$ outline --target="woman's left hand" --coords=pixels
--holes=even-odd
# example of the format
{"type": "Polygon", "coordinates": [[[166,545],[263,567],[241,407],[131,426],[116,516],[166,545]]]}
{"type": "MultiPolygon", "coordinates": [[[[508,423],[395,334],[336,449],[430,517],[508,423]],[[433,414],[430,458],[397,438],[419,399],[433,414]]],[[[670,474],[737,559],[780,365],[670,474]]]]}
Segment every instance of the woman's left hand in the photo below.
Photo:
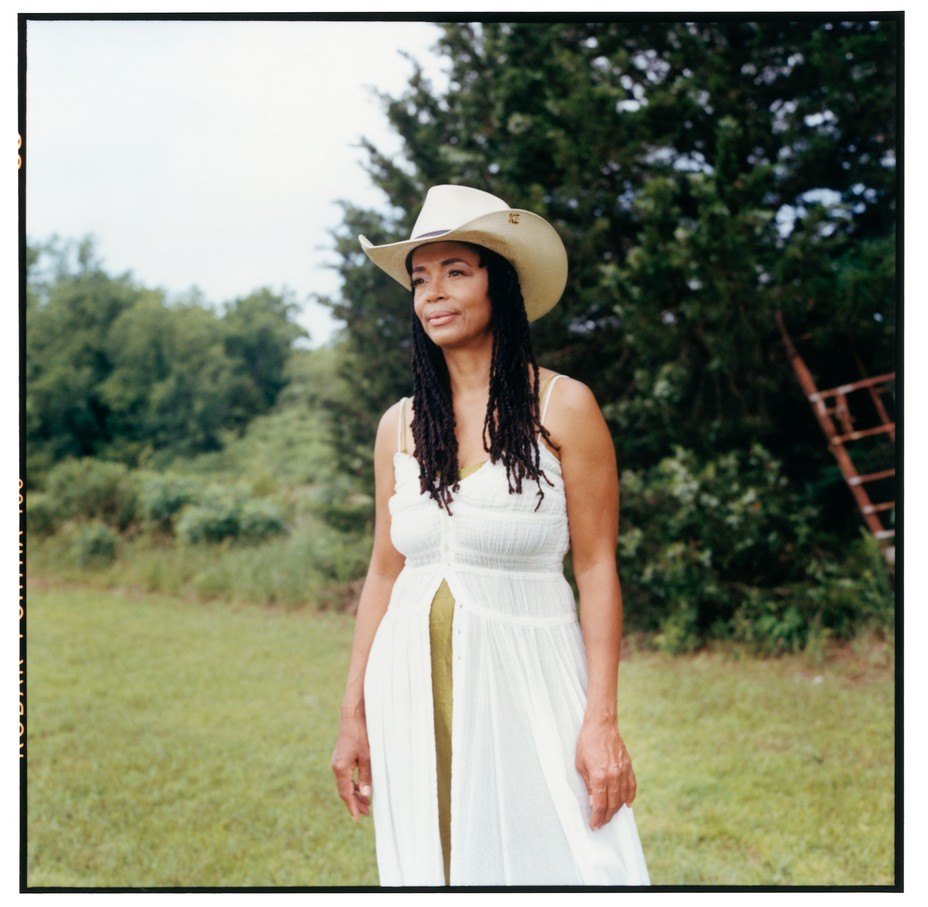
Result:
{"type": "Polygon", "coordinates": [[[596,720],[587,718],[583,722],[577,744],[575,765],[585,784],[589,795],[591,807],[590,827],[595,830],[607,824],[624,805],[631,805],[636,795],[636,781],[630,757],[614,720],[596,720]]]}

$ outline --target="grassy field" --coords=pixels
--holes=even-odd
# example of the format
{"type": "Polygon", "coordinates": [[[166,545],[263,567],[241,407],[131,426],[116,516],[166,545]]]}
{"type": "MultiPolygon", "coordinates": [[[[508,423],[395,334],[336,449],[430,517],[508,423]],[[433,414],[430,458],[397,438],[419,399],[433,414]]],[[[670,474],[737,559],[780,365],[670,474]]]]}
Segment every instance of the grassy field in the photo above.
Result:
{"type": "MultiPolygon", "coordinates": [[[[199,602],[183,597],[33,580],[27,592],[28,887],[364,886],[377,884],[371,824],[352,824],[334,790],[329,764],[353,621],[345,615],[199,602]]],[[[886,885],[893,884],[893,664],[888,647],[864,643],[818,664],[809,657],[764,661],[719,653],[673,658],[636,650],[622,661],[621,725],[636,765],[640,788],[635,812],[653,883],[665,885],[886,885]]]]}

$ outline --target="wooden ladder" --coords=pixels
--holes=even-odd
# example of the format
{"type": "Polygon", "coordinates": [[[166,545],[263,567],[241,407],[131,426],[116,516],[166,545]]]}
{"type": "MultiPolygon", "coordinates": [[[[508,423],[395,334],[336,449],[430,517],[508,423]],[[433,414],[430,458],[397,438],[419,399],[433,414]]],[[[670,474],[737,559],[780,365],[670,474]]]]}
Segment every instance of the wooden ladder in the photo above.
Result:
{"type": "Polygon", "coordinates": [[[776,319],[794,371],[828,442],[830,449],[857,504],[867,528],[884,547],[895,534],[894,528],[884,525],[881,514],[894,509],[895,501],[889,500],[873,503],[866,487],[869,483],[895,477],[895,468],[890,468],[862,475],[858,472],[845,445],[867,437],[884,434],[895,444],[895,423],[889,417],[881,397],[884,388],[895,380],[895,372],[866,378],[826,390],[819,390],[809,370],[793,344],[784,324],[781,313],[777,311],[776,319]],[[867,390],[880,421],[873,427],[860,430],[855,429],[847,395],[860,390],[867,390]]]}

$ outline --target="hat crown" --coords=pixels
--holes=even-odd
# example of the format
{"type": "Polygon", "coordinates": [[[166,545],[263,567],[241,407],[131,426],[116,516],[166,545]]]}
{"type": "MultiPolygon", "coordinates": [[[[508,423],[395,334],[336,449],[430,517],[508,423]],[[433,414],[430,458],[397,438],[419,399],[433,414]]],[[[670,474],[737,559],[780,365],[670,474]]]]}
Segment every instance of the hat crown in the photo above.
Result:
{"type": "Polygon", "coordinates": [[[529,211],[511,207],[502,199],[485,191],[460,185],[447,184],[430,187],[409,239],[377,246],[364,236],[358,238],[366,255],[408,292],[410,288],[409,256],[418,246],[426,243],[455,241],[481,246],[500,255],[516,270],[529,322],[540,318],[558,302],[565,288],[567,275],[567,255],[562,241],[554,227],[543,218],[529,211]]]}
{"type": "Polygon", "coordinates": [[[446,184],[431,187],[428,191],[421,211],[412,230],[411,239],[427,238],[451,231],[489,213],[511,210],[509,205],[501,199],[485,191],[465,186],[446,184]]]}

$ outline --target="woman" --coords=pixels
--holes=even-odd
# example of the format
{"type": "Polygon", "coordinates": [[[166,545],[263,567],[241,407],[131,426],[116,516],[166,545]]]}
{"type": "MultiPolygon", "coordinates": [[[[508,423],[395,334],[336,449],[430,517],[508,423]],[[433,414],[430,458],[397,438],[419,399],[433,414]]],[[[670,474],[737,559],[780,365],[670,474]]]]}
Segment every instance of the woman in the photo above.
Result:
{"type": "Polygon", "coordinates": [[[367,256],[412,292],[413,398],[393,404],[380,421],[375,446],[376,516],[373,553],[360,601],[333,767],[340,795],[355,820],[373,810],[381,885],[645,885],[649,881],[631,809],[637,783],[618,728],[616,689],[621,630],[621,597],[615,562],[618,515],[618,486],[613,441],[589,388],[535,365],[527,324],[555,306],[566,284],[567,257],[556,231],[541,218],[480,190],[448,185],[431,188],[409,241],[377,246],[359,237],[367,256]],[[569,546],[579,593],[579,616],[561,565],[569,546]]]}

